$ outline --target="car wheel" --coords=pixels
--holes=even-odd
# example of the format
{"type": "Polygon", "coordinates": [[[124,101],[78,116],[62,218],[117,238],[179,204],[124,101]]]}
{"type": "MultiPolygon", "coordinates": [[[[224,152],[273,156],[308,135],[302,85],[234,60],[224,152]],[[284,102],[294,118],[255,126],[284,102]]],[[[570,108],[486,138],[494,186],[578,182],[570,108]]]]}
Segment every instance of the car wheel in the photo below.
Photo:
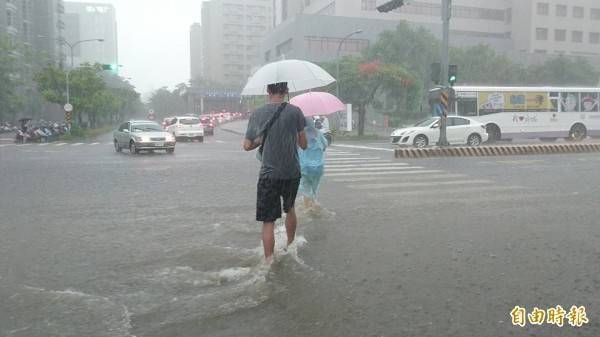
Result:
{"type": "Polygon", "coordinates": [[[175,150],[175,148],[168,148],[167,150],[166,148],[166,152],[169,154],[173,154],[175,150]]]}
{"type": "Polygon", "coordinates": [[[569,133],[569,137],[565,139],[571,141],[580,141],[584,140],[587,136],[587,130],[584,125],[580,124],[575,124],[571,129],[569,133]]]}
{"type": "Polygon", "coordinates": [[[136,146],[135,143],[136,142],[131,141],[129,147],[130,153],[133,154],[138,154],[139,152],[139,151],[136,146]]]}
{"type": "Polygon", "coordinates": [[[491,124],[486,126],[486,132],[489,134],[488,143],[494,143],[500,140],[501,138],[501,132],[497,125],[491,124]]]}
{"type": "Polygon", "coordinates": [[[477,147],[481,145],[482,141],[481,136],[477,134],[472,134],[468,137],[467,141],[467,145],[471,147],[477,147]]]}
{"type": "Polygon", "coordinates": [[[115,151],[119,153],[120,152],[122,152],[122,149],[118,143],[118,142],[115,138],[114,143],[114,145],[115,151]]]}
{"type": "Polygon", "coordinates": [[[416,136],[413,142],[414,147],[419,148],[424,148],[428,146],[428,138],[424,135],[419,135],[417,136],[416,136]]]}
{"type": "Polygon", "coordinates": [[[204,141],[204,137],[202,136],[195,138],[200,142],[202,143],[204,141]]]}

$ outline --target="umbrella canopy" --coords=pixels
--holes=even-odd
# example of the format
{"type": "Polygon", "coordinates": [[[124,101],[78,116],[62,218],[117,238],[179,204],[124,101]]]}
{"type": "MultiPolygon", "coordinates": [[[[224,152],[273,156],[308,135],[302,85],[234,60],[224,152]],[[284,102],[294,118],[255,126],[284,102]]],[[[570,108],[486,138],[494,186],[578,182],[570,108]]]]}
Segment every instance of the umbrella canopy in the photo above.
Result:
{"type": "Polygon", "coordinates": [[[304,115],[308,117],[322,115],[328,115],[336,112],[343,111],[346,109],[345,105],[334,95],[324,92],[310,92],[295,97],[290,100],[290,103],[300,108],[304,114],[304,115]]]}
{"type": "Polygon", "coordinates": [[[257,70],[248,81],[242,92],[242,96],[255,96],[267,94],[267,85],[286,81],[290,92],[297,92],[325,86],[335,82],[334,78],[322,68],[308,61],[296,60],[291,59],[275,62],[266,65],[257,70]]]}

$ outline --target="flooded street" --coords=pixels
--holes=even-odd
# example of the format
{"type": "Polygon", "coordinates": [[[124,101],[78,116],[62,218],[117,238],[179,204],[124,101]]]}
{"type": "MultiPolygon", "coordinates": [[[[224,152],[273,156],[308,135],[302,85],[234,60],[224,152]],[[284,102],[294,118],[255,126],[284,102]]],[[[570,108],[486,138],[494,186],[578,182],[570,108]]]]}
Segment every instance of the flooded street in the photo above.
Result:
{"type": "Polygon", "coordinates": [[[514,327],[509,314],[513,307],[586,306],[591,323],[581,328],[562,327],[578,336],[597,336],[599,329],[594,317],[599,307],[600,233],[593,219],[599,214],[593,186],[580,183],[582,177],[593,179],[597,157],[584,155],[563,165],[561,155],[522,163],[536,172],[536,177],[518,174],[522,167],[518,162],[491,163],[475,158],[467,166],[453,159],[419,162],[420,168],[396,170],[396,175],[373,176],[376,180],[360,182],[366,177],[344,175],[347,164],[334,164],[350,157],[393,161],[387,153],[333,147],[320,201],[325,209],[308,214],[298,205],[299,235],[294,245],[284,252],[285,232],[280,223],[276,236],[276,261],[269,267],[263,263],[259,224],[252,220],[257,165],[254,157],[240,151],[237,135],[222,133],[204,144],[182,143],[174,159],[162,154],[144,154],[137,157],[114,153],[110,146],[83,148],[7,147],[0,149],[2,175],[0,237],[0,336],[12,336],[323,336],[463,336],[474,330],[485,336],[510,335],[519,336],[556,331],[557,327],[514,327]],[[423,190],[408,187],[429,180],[458,182],[459,186],[433,186],[423,190]],[[407,187],[383,190],[376,182],[400,184],[407,187]],[[567,169],[569,173],[556,180],[555,172],[567,169]],[[494,181],[484,189],[480,180],[494,181]],[[569,203],[569,212],[558,206],[569,203]]]}

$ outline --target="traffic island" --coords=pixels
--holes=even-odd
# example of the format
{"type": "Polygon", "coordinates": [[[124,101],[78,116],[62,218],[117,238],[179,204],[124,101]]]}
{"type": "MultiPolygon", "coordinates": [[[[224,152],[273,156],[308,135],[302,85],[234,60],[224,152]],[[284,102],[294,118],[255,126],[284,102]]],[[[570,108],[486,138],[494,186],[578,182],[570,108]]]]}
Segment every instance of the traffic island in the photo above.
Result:
{"type": "Polygon", "coordinates": [[[583,153],[600,152],[600,144],[545,144],[543,145],[522,145],[500,146],[461,147],[441,147],[417,149],[411,148],[399,148],[395,150],[395,158],[420,158],[443,157],[474,157],[497,156],[535,155],[552,154],[577,153],[583,153]]]}

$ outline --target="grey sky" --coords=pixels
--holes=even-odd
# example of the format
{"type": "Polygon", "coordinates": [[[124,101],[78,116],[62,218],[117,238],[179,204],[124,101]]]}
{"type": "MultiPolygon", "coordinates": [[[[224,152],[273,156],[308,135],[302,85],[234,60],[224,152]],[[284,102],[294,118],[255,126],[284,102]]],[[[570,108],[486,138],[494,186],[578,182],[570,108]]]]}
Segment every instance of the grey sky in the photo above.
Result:
{"type": "Polygon", "coordinates": [[[116,7],[119,45],[119,63],[123,65],[119,73],[124,77],[132,77],[131,81],[140,93],[146,93],[164,86],[171,86],[189,80],[189,28],[192,23],[200,21],[202,0],[102,0],[96,1],[84,0],[78,2],[109,3],[116,7]]]}

